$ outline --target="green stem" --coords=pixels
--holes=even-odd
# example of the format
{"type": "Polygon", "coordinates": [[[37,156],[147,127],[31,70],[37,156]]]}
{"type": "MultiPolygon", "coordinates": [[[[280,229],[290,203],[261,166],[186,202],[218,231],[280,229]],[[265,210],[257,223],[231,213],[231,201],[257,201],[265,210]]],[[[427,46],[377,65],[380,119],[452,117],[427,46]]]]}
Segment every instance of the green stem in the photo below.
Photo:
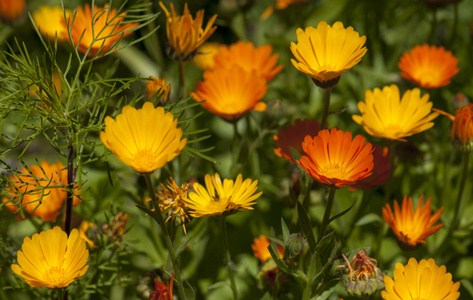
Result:
{"type": "Polygon", "coordinates": [[[388,180],[386,186],[385,203],[388,203],[390,200],[393,182],[393,178],[395,167],[395,151],[397,143],[398,142],[393,141],[389,141],[390,162],[389,167],[389,171],[388,180]]]}
{"type": "Polygon", "coordinates": [[[239,135],[238,130],[237,121],[236,121],[232,123],[234,133],[232,141],[232,155],[231,168],[230,172],[232,176],[232,177],[237,174],[238,174],[239,170],[239,168],[237,168],[237,166],[239,159],[241,150],[241,146],[242,146],[240,142],[242,140],[239,135]]]}
{"type": "Polygon", "coordinates": [[[454,231],[458,226],[460,222],[461,216],[462,203],[463,193],[465,188],[468,172],[468,171],[470,152],[464,152],[463,165],[463,170],[459,188],[459,192],[457,198],[457,199],[454,216],[451,228],[451,231],[454,231]]]}
{"type": "Polygon", "coordinates": [[[316,271],[317,257],[318,253],[313,253],[311,259],[307,276],[307,280],[306,285],[303,292],[302,299],[303,300],[309,300],[311,299],[312,287],[313,276],[315,275],[316,271]]]}
{"type": "Polygon", "coordinates": [[[66,300],[67,298],[67,294],[64,293],[64,289],[62,288],[58,288],[56,289],[57,293],[58,300],[66,300]]]}
{"type": "Polygon", "coordinates": [[[450,38],[448,43],[448,47],[451,48],[453,44],[456,37],[457,30],[458,24],[458,3],[455,3],[454,6],[454,18],[452,30],[450,38]]]}
{"type": "Polygon", "coordinates": [[[345,230],[345,239],[349,238],[352,232],[355,227],[355,223],[359,220],[365,210],[369,201],[370,198],[368,196],[369,192],[365,188],[362,193],[362,197],[360,205],[358,206],[354,216],[351,221],[349,225],[345,230]]]}
{"type": "Polygon", "coordinates": [[[185,62],[183,62],[179,61],[179,81],[181,92],[181,96],[183,99],[187,97],[186,93],[186,89],[185,70],[185,62]]]}
{"type": "Polygon", "coordinates": [[[68,151],[67,174],[67,191],[66,204],[65,227],[65,231],[68,237],[71,231],[72,221],[73,196],[74,184],[74,169],[73,171],[74,151],[73,146],[70,144],[67,149],[68,151]]]}
{"type": "Polygon", "coordinates": [[[432,44],[434,43],[434,39],[437,23],[437,10],[435,7],[432,11],[432,20],[430,32],[428,41],[429,39],[430,44],[432,44]]]}
{"type": "Polygon", "coordinates": [[[321,130],[327,128],[327,121],[329,113],[330,100],[331,92],[331,88],[327,88],[326,90],[325,88],[324,103],[323,112],[321,122],[321,130]]]}
{"type": "Polygon", "coordinates": [[[232,263],[231,256],[229,247],[228,236],[226,226],[226,216],[221,216],[220,219],[220,224],[222,232],[222,236],[224,241],[224,262],[226,265],[228,270],[231,283],[231,287],[233,294],[235,300],[238,299],[238,295],[234,276],[233,272],[234,266],[233,261],[232,263]]]}
{"type": "Polygon", "coordinates": [[[151,180],[151,174],[147,173],[148,174],[143,174],[145,178],[152,202],[154,206],[156,215],[158,220],[158,223],[164,236],[165,243],[169,253],[171,260],[173,266],[175,279],[178,284],[178,289],[179,299],[186,299],[186,297],[181,276],[180,270],[178,264],[174,247],[163,217],[161,212],[155,192],[154,192],[151,180]]]}
{"type": "Polygon", "coordinates": [[[324,215],[323,220],[320,227],[317,243],[319,243],[325,235],[327,227],[328,227],[331,213],[334,201],[335,191],[336,193],[336,188],[334,187],[330,187],[327,205],[326,206],[324,215]]]}
{"type": "MultiPolygon", "coordinates": [[[[162,66],[164,61],[159,40],[157,35],[157,31],[156,30],[149,38],[149,39],[151,47],[147,47],[149,51],[148,52],[153,58],[158,65],[162,66]]],[[[147,25],[147,29],[150,33],[151,32],[157,27],[155,20],[154,20],[147,25]]],[[[148,5],[147,12],[149,14],[153,14],[152,4],[152,0],[148,0],[146,1],[148,5]]],[[[145,48],[147,44],[145,40],[145,48]]]]}

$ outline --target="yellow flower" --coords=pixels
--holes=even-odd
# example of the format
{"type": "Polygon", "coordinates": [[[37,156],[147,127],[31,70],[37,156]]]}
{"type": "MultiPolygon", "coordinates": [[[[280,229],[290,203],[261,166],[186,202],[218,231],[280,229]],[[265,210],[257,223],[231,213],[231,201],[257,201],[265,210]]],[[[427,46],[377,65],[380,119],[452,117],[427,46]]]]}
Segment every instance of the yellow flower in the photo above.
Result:
{"type": "Polygon", "coordinates": [[[217,43],[205,43],[201,46],[200,46],[194,58],[194,62],[197,66],[199,68],[202,70],[206,70],[215,66],[214,57],[219,51],[221,44],[217,43]]]}
{"type": "Polygon", "coordinates": [[[87,261],[89,254],[85,242],[79,235],[77,229],[73,229],[68,238],[67,234],[59,227],[57,226],[52,229],[33,234],[32,238],[26,237],[23,242],[22,249],[17,252],[18,264],[11,264],[13,272],[22,277],[30,286],[35,287],[61,288],[69,286],[72,282],[85,274],[88,268],[87,261]]]}
{"type": "Polygon", "coordinates": [[[366,132],[373,136],[394,140],[405,141],[403,138],[426,130],[430,128],[435,124],[431,121],[438,116],[438,112],[432,112],[432,102],[429,102],[429,93],[421,96],[418,88],[406,91],[401,100],[399,89],[394,83],[390,86],[386,86],[381,90],[377,88],[365,92],[365,102],[359,101],[358,107],[362,115],[356,115],[352,116],[353,120],[357,123],[363,126],[366,132]]]}
{"type": "Polygon", "coordinates": [[[82,239],[88,243],[90,247],[95,248],[96,246],[93,240],[92,240],[87,236],[87,232],[89,229],[90,228],[95,227],[96,229],[97,225],[96,224],[89,222],[85,220],[82,220],[78,230],[79,231],[79,235],[82,239]]]}
{"type": "Polygon", "coordinates": [[[169,101],[170,94],[171,90],[171,84],[166,85],[166,78],[159,78],[161,77],[156,78],[152,76],[150,76],[150,80],[146,82],[145,91],[146,95],[149,100],[151,100],[156,97],[162,105],[169,101]]]}
{"type": "Polygon", "coordinates": [[[64,13],[67,19],[72,12],[66,8],[64,12],[61,6],[48,6],[46,5],[42,6],[32,14],[33,19],[41,34],[46,37],[53,41],[57,35],[57,40],[64,40],[67,36],[67,28],[65,25],[64,13]]]}
{"type": "Polygon", "coordinates": [[[196,51],[215,31],[217,27],[213,25],[218,15],[214,15],[207,23],[205,29],[202,28],[203,24],[204,10],[200,10],[197,12],[195,21],[189,11],[187,3],[185,3],[183,15],[177,15],[174,9],[173,3],[171,3],[171,14],[160,0],[159,4],[164,11],[167,17],[166,26],[166,30],[168,39],[169,49],[168,54],[174,59],[180,61],[186,61],[192,59],[196,51]]]}
{"type": "Polygon", "coordinates": [[[447,273],[445,265],[437,266],[432,258],[428,260],[423,259],[418,263],[415,258],[410,258],[407,265],[403,265],[397,262],[393,275],[394,280],[387,275],[384,277],[385,287],[386,290],[381,292],[381,296],[386,300],[455,300],[459,298],[460,294],[458,290],[460,286],[460,282],[453,283],[451,273],[447,273]]]}
{"type": "Polygon", "coordinates": [[[261,196],[262,192],[256,193],[258,181],[249,179],[243,180],[240,173],[235,181],[228,179],[224,179],[223,184],[218,173],[212,176],[208,174],[205,177],[206,188],[195,182],[193,186],[195,191],[188,194],[188,198],[185,202],[192,211],[190,213],[192,217],[214,216],[227,215],[235,213],[240,210],[253,210],[251,206],[255,204],[255,200],[261,196]]]}
{"type": "Polygon", "coordinates": [[[322,88],[330,88],[334,86],[338,83],[341,74],[345,72],[357,64],[368,50],[363,46],[366,40],[365,36],[360,37],[358,32],[355,31],[351,26],[345,29],[341,22],[335,22],[331,28],[325,21],[320,21],[316,29],[310,26],[303,30],[299,27],[297,30],[298,44],[292,42],[290,47],[293,54],[297,60],[291,59],[292,64],[300,71],[310,75],[315,83],[322,88]]]}
{"type": "Polygon", "coordinates": [[[0,0],[0,18],[2,22],[9,24],[14,23],[25,15],[26,11],[26,4],[25,0],[0,0]]]}
{"type": "Polygon", "coordinates": [[[141,109],[136,109],[128,105],[123,108],[122,113],[117,116],[116,121],[110,117],[105,117],[105,130],[100,134],[100,138],[104,145],[124,163],[140,173],[150,173],[160,168],[173,159],[179,154],[186,145],[187,139],[182,139],[182,129],[177,127],[177,121],[170,112],[165,113],[164,109],[160,107],[155,108],[151,102],[145,102],[141,109]]]}

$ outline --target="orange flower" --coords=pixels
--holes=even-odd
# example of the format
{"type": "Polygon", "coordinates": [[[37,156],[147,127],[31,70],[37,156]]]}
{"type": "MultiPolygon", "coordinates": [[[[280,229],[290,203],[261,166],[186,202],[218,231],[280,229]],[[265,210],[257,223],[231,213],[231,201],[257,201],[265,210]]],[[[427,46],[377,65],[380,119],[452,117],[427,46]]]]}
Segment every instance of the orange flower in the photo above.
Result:
{"type": "Polygon", "coordinates": [[[266,81],[269,81],[282,70],[283,65],[276,66],[279,55],[277,54],[270,55],[273,49],[271,45],[262,45],[256,48],[252,42],[247,42],[239,41],[229,46],[221,46],[217,54],[214,56],[215,68],[224,68],[234,64],[239,66],[248,72],[255,70],[264,77],[266,81]]]}
{"type": "Polygon", "coordinates": [[[198,68],[202,70],[206,70],[215,66],[214,58],[217,53],[218,53],[221,46],[221,44],[217,43],[204,43],[198,50],[194,58],[194,63],[196,64],[198,68]]]}
{"type": "Polygon", "coordinates": [[[354,184],[349,187],[350,190],[363,189],[371,189],[376,186],[380,186],[385,184],[388,180],[389,176],[389,172],[390,160],[391,155],[388,151],[387,147],[374,146],[373,151],[373,160],[374,166],[372,171],[372,175],[358,181],[354,184]]]}
{"type": "Polygon", "coordinates": [[[416,209],[414,212],[413,207],[412,199],[410,196],[407,200],[405,195],[403,199],[402,208],[400,209],[397,201],[394,201],[394,216],[389,203],[382,210],[384,219],[388,226],[392,229],[396,236],[400,247],[407,251],[413,250],[414,249],[425,243],[424,239],[431,235],[440,229],[444,224],[440,224],[432,227],[433,224],[440,218],[443,207],[438,210],[435,214],[431,215],[430,197],[423,206],[422,203],[423,195],[421,195],[416,209]]]}
{"type": "Polygon", "coordinates": [[[159,101],[160,103],[164,105],[165,103],[169,101],[170,94],[171,90],[171,84],[166,85],[166,78],[159,78],[161,77],[156,78],[152,76],[150,76],[150,80],[146,82],[145,91],[147,98],[150,100],[156,97],[159,101]]]}
{"type": "Polygon", "coordinates": [[[173,287],[174,273],[172,273],[170,281],[165,285],[164,283],[157,280],[156,278],[154,279],[156,291],[150,291],[149,300],[173,300],[173,287]]]}
{"type": "Polygon", "coordinates": [[[23,17],[26,12],[26,5],[25,0],[0,0],[0,19],[5,23],[9,24],[13,23],[23,17]]]}
{"type": "Polygon", "coordinates": [[[286,129],[280,128],[277,135],[274,135],[273,137],[276,143],[277,149],[274,149],[274,151],[277,156],[285,158],[291,162],[295,162],[290,148],[293,148],[302,155],[304,153],[302,147],[302,143],[307,135],[314,137],[319,133],[320,125],[318,121],[314,119],[307,119],[303,120],[299,119],[296,119],[293,125],[288,125],[286,129]]]}
{"type": "Polygon", "coordinates": [[[107,4],[102,8],[94,6],[92,10],[89,4],[85,4],[84,8],[78,7],[73,14],[74,18],[69,17],[68,23],[71,33],[69,39],[80,52],[86,53],[88,57],[94,57],[100,55],[104,55],[116,47],[118,41],[132,33],[138,25],[138,23],[124,23],[126,13],[117,14],[117,9],[109,9],[107,4]]]}
{"type": "Polygon", "coordinates": [[[372,145],[369,143],[365,144],[366,139],[359,134],[352,140],[352,133],[333,128],[331,131],[327,130],[323,130],[315,137],[306,136],[302,145],[305,154],[298,162],[307,172],[311,176],[318,181],[326,185],[338,188],[353,184],[362,179],[370,175],[373,168],[373,164],[372,145]]]}
{"type": "Polygon", "coordinates": [[[466,106],[461,108],[456,111],[455,117],[453,121],[452,131],[451,133],[454,144],[459,145],[462,150],[471,151],[473,147],[473,104],[469,102],[466,106]]]}
{"type": "Polygon", "coordinates": [[[171,8],[171,13],[167,10],[161,0],[159,4],[167,16],[166,29],[168,39],[169,49],[168,54],[174,59],[180,61],[186,61],[192,59],[196,51],[215,31],[217,27],[213,25],[218,15],[214,15],[207,23],[205,29],[202,28],[203,22],[204,10],[200,10],[197,12],[195,21],[189,11],[187,3],[185,3],[183,15],[177,15],[174,9],[173,3],[170,4],[171,8]]]}
{"type": "Polygon", "coordinates": [[[419,86],[425,89],[442,87],[450,83],[452,77],[460,71],[457,66],[458,61],[451,52],[446,50],[442,47],[431,46],[424,44],[423,46],[418,45],[411,49],[410,53],[406,52],[401,58],[398,65],[401,70],[401,76],[419,86]]]}
{"type": "Polygon", "coordinates": [[[204,72],[204,81],[201,81],[196,84],[196,92],[190,92],[196,101],[201,101],[206,100],[201,105],[211,112],[230,122],[236,121],[249,110],[262,111],[266,110],[266,104],[260,101],[265,94],[268,87],[265,80],[260,74],[255,71],[248,72],[236,64],[226,68],[218,68],[204,72]]]}
{"type": "MultiPolygon", "coordinates": [[[[272,259],[272,257],[268,249],[268,245],[269,246],[271,242],[266,236],[262,235],[261,234],[258,238],[254,238],[253,243],[251,246],[254,253],[254,256],[258,258],[263,263],[270,259],[272,259]]],[[[284,249],[281,245],[277,244],[277,251],[280,258],[282,259],[284,255],[284,249]]]]}
{"type": "Polygon", "coordinates": [[[274,11],[274,9],[281,10],[286,9],[288,6],[300,3],[306,3],[310,1],[308,0],[276,0],[276,4],[274,5],[269,6],[263,13],[260,18],[262,19],[260,20],[266,20],[274,11]]]}
{"type": "MultiPolygon", "coordinates": [[[[67,199],[67,194],[65,186],[67,186],[67,171],[61,162],[50,165],[48,161],[43,161],[40,166],[36,165],[25,168],[20,172],[9,177],[11,185],[6,188],[10,192],[8,197],[3,197],[2,203],[14,199],[6,204],[7,208],[13,212],[18,212],[17,203],[22,205],[25,210],[32,215],[40,218],[44,221],[50,221],[55,219],[60,213],[63,203],[67,199]]],[[[78,197],[74,197],[73,205],[77,205],[80,201],[78,197]]]]}

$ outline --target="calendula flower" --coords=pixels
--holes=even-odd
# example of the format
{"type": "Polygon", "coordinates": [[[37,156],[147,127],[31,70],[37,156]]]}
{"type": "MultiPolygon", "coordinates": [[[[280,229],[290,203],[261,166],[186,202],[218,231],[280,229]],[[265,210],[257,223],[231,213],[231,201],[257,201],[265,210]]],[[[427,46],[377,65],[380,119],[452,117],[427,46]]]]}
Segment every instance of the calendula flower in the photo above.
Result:
{"type": "Polygon", "coordinates": [[[173,3],[170,4],[171,10],[171,14],[160,0],[159,4],[164,11],[167,17],[166,26],[166,31],[168,39],[168,54],[174,59],[180,61],[186,61],[192,59],[196,53],[196,50],[216,31],[216,26],[213,25],[218,15],[215,15],[208,20],[206,27],[202,29],[204,16],[204,10],[198,10],[195,20],[190,13],[187,3],[185,3],[183,15],[178,15],[174,9],[173,3]]]}
{"type": "Polygon", "coordinates": [[[394,281],[387,274],[384,278],[385,288],[387,290],[381,292],[381,296],[386,300],[416,300],[420,299],[437,300],[455,300],[459,298],[460,294],[458,290],[460,286],[460,282],[453,283],[451,273],[447,273],[445,265],[439,266],[436,265],[435,260],[431,258],[427,260],[423,259],[418,263],[415,258],[410,258],[407,265],[397,263],[393,274],[394,281]]]}
{"type": "Polygon", "coordinates": [[[68,26],[65,22],[71,32],[71,36],[67,37],[80,52],[87,53],[87,57],[93,57],[105,54],[116,47],[118,41],[132,33],[138,25],[138,23],[124,23],[125,19],[126,13],[117,14],[117,9],[110,9],[107,3],[103,8],[94,5],[93,11],[89,4],[85,4],[84,8],[78,7],[74,12],[75,19],[70,17],[68,20],[68,26]]]}
{"type": "Polygon", "coordinates": [[[159,101],[163,105],[169,101],[170,94],[171,90],[171,84],[166,85],[166,78],[162,78],[160,77],[156,78],[152,76],[150,76],[150,80],[146,82],[145,91],[147,97],[150,101],[156,97],[159,101]]]}
{"type": "Polygon", "coordinates": [[[396,236],[400,246],[407,251],[413,250],[421,245],[426,243],[424,239],[436,232],[444,225],[442,224],[433,226],[436,221],[440,218],[443,207],[438,210],[435,214],[431,215],[430,197],[423,206],[423,195],[421,195],[415,212],[413,207],[412,198],[404,196],[401,209],[396,200],[394,203],[394,215],[389,204],[386,205],[382,210],[384,219],[388,226],[392,229],[396,236]]]}
{"type": "Polygon", "coordinates": [[[459,72],[457,65],[459,60],[453,56],[452,52],[446,50],[442,47],[430,46],[425,44],[416,46],[409,52],[404,53],[399,62],[398,65],[401,70],[401,76],[406,79],[423,88],[429,89],[441,87],[449,84],[452,77],[459,72]]]}
{"type": "Polygon", "coordinates": [[[156,279],[157,278],[154,279],[156,291],[150,291],[149,300],[173,300],[173,287],[174,273],[172,273],[170,281],[166,284],[156,279]]]}
{"type": "Polygon", "coordinates": [[[345,29],[341,22],[337,22],[330,26],[324,21],[320,21],[316,29],[310,26],[303,30],[299,27],[297,30],[298,43],[291,42],[291,50],[296,59],[291,59],[292,64],[300,71],[305,73],[311,76],[316,85],[322,88],[331,88],[337,84],[342,73],[347,71],[358,63],[368,50],[363,46],[366,40],[365,36],[361,36],[351,26],[345,29]]]}
{"type": "Polygon", "coordinates": [[[25,15],[26,11],[26,4],[25,0],[0,0],[0,17],[1,21],[7,24],[10,24],[15,22],[22,18],[25,15]]]}
{"type": "Polygon", "coordinates": [[[374,146],[372,154],[374,166],[372,171],[372,175],[358,181],[349,187],[350,190],[363,189],[371,189],[376,186],[380,186],[385,184],[388,181],[391,156],[389,152],[387,147],[374,146]]]}
{"type": "Polygon", "coordinates": [[[269,81],[283,69],[283,65],[276,66],[278,58],[278,54],[271,55],[273,49],[271,45],[262,45],[257,47],[256,48],[252,42],[239,41],[229,46],[224,45],[220,47],[218,53],[214,56],[215,68],[225,68],[234,64],[238,65],[246,71],[250,72],[253,70],[262,75],[266,81],[269,81]]]}
{"type": "Polygon", "coordinates": [[[429,101],[429,94],[425,94],[421,97],[419,88],[406,91],[401,100],[398,85],[393,84],[390,86],[386,86],[381,90],[377,88],[365,92],[365,102],[358,102],[358,107],[361,115],[353,115],[352,117],[355,122],[363,126],[366,132],[373,136],[394,140],[405,141],[405,137],[424,131],[430,128],[435,124],[431,121],[438,116],[438,112],[432,112],[432,102],[429,101]]]}
{"type": "Polygon", "coordinates": [[[258,180],[252,181],[250,178],[243,181],[242,174],[238,175],[236,180],[224,179],[223,184],[218,173],[214,175],[207,174],[205,177],[206,189],[198,183],[193,184],[195,192],[190,192],[186,201],[186,205],[191,211],[190,213],[192,217],[214,216],[229,215],[241,210],[253,210],[252,205],[256,204],[255,200],[261,196],[262,192],[256,193],[258,180]]]}
{"type": "Polygon", "coordinates": [[[270,6],[265,10],[261,16],[261,20],[265,20],[273,13],[275,9],[280,10],[286,9],[288,6],[301,3],[306,3],[310,1],[308,0],[275,0],[275,4],[270,6]]]}
{"type": "Polygon", "coordinates": [[[33,19],[41,34],[54,42],[56,36],[58,40],[65,40],[67,36],[67,28],[65,24],[65,15],[67,19],[72,12],[68,9],[63,10],[61,6],[49,6],[46,5],[42,6],[32,14],[33,19]]]}
{"type": "Polygon", "coordinates": [[[96,224],[89,222],[86,220],[82,220],[78,230],[79,234],[80,237],[89,244],[90,247],[95,248],[96,246],[93,240],[92,240],[88,237],[87,232],[89,229],[90,228],[96,228],[97,226],[96,224]]]}
{"type": "Polygon", "coordinates": [[[466,106],[461,108],[456,111],[455,116],[453,122],[451,134],[453,142],[456,145],[463,151],[473,151],[473,104],[469,102],[466,106]]]}
{"type": "Polygon", "coordinates": [[[310,136],[312,137],[317,136],[320,128],[320,123],[315,119],[308,119],[302,120],[297,118],[292,126],[292,124],[288,125],[285,130],[281,128],[278,130],[278,134],[273,136],[277,147],[274,151],[277,156],[282,157],[292,162],[295,162],[290,148],[292,148],[302,155],[304,154],[302,147],[302,144],[306,136],[310,136]]]}
{"type": "MultiPolygon", "coordinates": [[[[268,245],[269,246],[271,242],[266,236],[262,235],[261,234],[258,238],[254,238],[253,242],[251,246],[252,249],[255,257],[257,258],[263,263],[270,259],[272,259],[272,257],[268,249],[268,245]]],[[[280,245],[276,243],[277,251],[280,258],[282,259],[284,255],[284,248],[280,245]]]]}
{"type": "MultiPolygon", "coordinates": [[[[15,212],[20,211],[20,205],[29,213],[33,216],[36,216],[47,222],[56,219],[67,197],[67,170],[61,162],[50,164],[46,161],[42,161],[40,165],[33,165],[28,167],[24,167],[21,172],[13,174],[9,178],[10,185],[5,188],[9,191],[8,197],[4,197],[2,201],[5,202],[10,201],[5,205],[10,211],[15,212]]],[[[73,205],[77,205],[80,201],[79,197],[74,197],[73,201],[73,205]]]]}
{"type": "Polygon", "coordinates": [[[230,122],[236,121],[245,114],[248,110],[263,111],[266,109],[266,104],[260,101],[264,96],[268,87],[266,81],[258,72],[254,71],[249,72],[237,65],[233,65],[226,68],[218,68],[204,72],[204,81],[201,81],[196,84],[196,91],[189,94],[197,101],[206,101],[200,104],[211,112],[230,122]]]}
{"type": "Polygon", "coordinates": [[[306,136],[302,145],[305,154],[301,158],[298,162],[307,172],[311,176],[318,181],[324,184],[332,187],[339,188],[353,184],[358,181],[369,176],[373,168],[372,144],[368,143],[365,144],[366,139],[358,134],[352,141],[352,133],[346,132],[334,128],[330,130],[321,130],[316,137],[306,136]]]}
{"type": "Polygon", "coordinates": [[[199,47],[197,52],[193,60],[199,69],[204,70],[204,71],[215,66],[214,56],[218,53],[221,46],[221,44],[219,43],[204,43],[203,45],[199,47]]]}
{"type": "Polygon", "coordinates": [[[20,276],[32,287],[47,287],[51,289],[67,287],[74,281],[85,274],[88,268],[87,261],[89,254],[85,242],[79,235],[77,229],[73,229],[68,237],[66,233],[59,227],[55,226],[54,228],[40,233],[35,233],[31,238],[25,237],[23,242],[22,249],[17,252],[18,264],[11,264],[12,271],[20,276]]]}
{"type": "Polygon", "coordinates": [[[169,178],[167,186],[166,186],[161,183],[162,190],[156,195],[159,200],[159,207],[161,211],[171,210],[171,212],[166,220],[166,222],[173,217],[179,217],[181,220],[185,235],[186,233],[185,222],[191,222],[187,214],[187,208],[185,202],[187,199],[187,193],[189,185],[188,183],[183,184],[179,187],[174,180],[175,179],[169,178]]]}
{"type": "Polygon", "coordinates": [[[138,172],[143,173],[150,173],[162,167],[177,156],[186,145],[187,139],[182,139],[182,129],[177,127],[177,119],[169,112],[166,113],[162,107],[155,108],[151,102],[145,102],[140,110],[128,105],[123,108],[122,113],[116,117],[116,121],[112,118],[107,116],[105,119],[105,130],[100,133],[100,139],[107,148],[124,163],[138,172]]]}

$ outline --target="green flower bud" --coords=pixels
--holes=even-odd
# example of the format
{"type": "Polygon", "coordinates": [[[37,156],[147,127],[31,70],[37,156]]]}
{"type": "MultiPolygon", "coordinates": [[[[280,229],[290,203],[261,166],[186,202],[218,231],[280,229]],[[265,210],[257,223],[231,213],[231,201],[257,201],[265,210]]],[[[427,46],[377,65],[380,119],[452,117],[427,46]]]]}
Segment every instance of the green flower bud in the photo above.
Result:
{"type": "Polygon", "coordinates": [[[289,253],[289,256],[292,257],[303,251],[304,249],[307,245],[307,243],[305,239],[301,233],[294,233],[289,236],[285,242],[286,246],[286,251],[290,252],[289,253]]]}

